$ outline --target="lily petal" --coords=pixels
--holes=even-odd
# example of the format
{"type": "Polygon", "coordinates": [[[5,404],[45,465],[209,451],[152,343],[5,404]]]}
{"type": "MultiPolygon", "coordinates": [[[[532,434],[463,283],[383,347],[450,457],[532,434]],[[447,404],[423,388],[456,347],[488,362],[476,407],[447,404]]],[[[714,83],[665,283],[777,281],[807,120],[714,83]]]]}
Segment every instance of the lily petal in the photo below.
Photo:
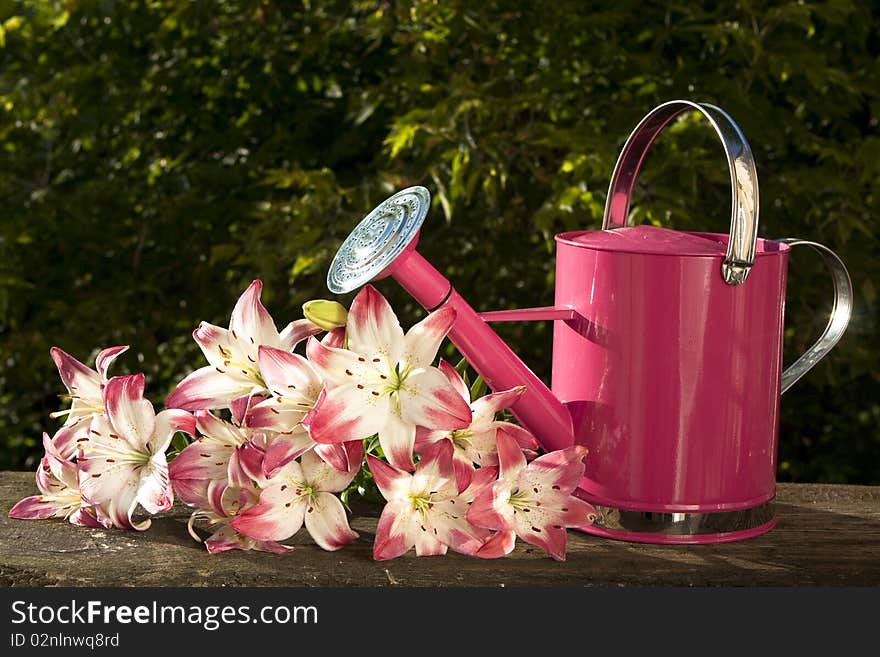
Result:
{"type": "MultiPolygon", "coordinates": [[[[172,475],[171,480],[174,495],[187,506],[203,509],[209,507],[209,498],[208,491],[210,480],[200,479],[188,479],[174,478],[172,475]]],[[[169,465],[169,470],[179,458],[179,454],[169,465]]]]}
{"type": "Polygon", "coordinates": [[[258,361],[260,373],[269,389],[279,396],[291,396],[313,402],[322,388],[322,382],[309,362],[302,356],[262,345],[259,349],[258,361]]]}
{"type": "Polygon", "coordinates": [[[144,385],[144,374],[128,375],[110,378],[104,389],[104,402],[106,414],[119,436],[137,451],[144,451],[148,443],[156,432],[156,417],[152,404],[143,397],[144,385]]]}
{"type": "Polygon", "coordinates": [[[359,536],[350,528],[344,508],[339,499],[327,492],[320,492],[313,496],[311,505],[307,507],[305,515],[305,525],[310,534],[317,544],[324,549],[330,551],[338,550],[359,536]]]}
{"type": "Polygon", "coordinates": [[[73,507],[79,503],[76,499],[58,501],[60,500],[40,495],[25,498],[16,503],[8,513],[9,518],[22,519],[45,519],[59,517],[66,517],[73,507]]]}
{"type": "Polygon", "coordinates": [[[246,423],[247,416],[253,407],[268,398],[265,395],[253,393],[245,395],[232,400],[229,405],[233,421],[235,424],[240,426],[246,423]]]}
{"type": "MultiPolygon", "coordinates": [[[[401,499],[392,501],[385,505],[378,522],[373,547],[373,558],[377,561],[393,559],[407,552],[415,543],[414,537],[410,536],[413,523],[412,518],[407,512],[410,502],[401,499]]],[[[370,470],[375,474],[371,460],[370,470]]],[[[368,455],[368,459],[378,460],[368,455]]]]}
{"type": "Polygon", "coordinates": [[[76,397],[96,399],[101,398],[101,381],[97,372],[89,368],[72,356],[57,347],[51,347],[50,354],[55,363],[63,383],[71,394],[76,397]]]}
{"type": "MultiPolygon", "coordinates": [[[[382,374],[372,363],[368,363],[366,358],[346,349],[330,347],[314,338],[310,338],[306,349],[309,362],[315,368],[322,379],[327,379],[338,384],[352,383],[365,385],[371,388],[384,385],[381,378],[382,374]]],[[[377,356],[378,361],[383,360],[377,356]]]]}
{"type": "Polygon", "coordinates": [[[302,424],[307,414],[312,410],[310,406],[299,406],[294,403],[279,403],[279,398],[269,398],[252,407],[246,417],[246,424],[249,428],[289,434],[305,429],[302,424]]]}
{"type": "Polygon", "coordinates": [[[470,485],[459,495],[467,502],[471,502],[484,490],[491,487],[497,480],[498,472],[498,468],[493,466],[484,466],[474,471],[470,485]]]}
{"type": "Polygon", "coordinates": [[[430,367],[415,370],[406,377],[405,384],[399,392],[400,403],[403,419],[415,424],[432,429],[444,429],[451,430],[466,428],[472,419],[470,406],[456,391],[443,374],[437,368],[430,367]]]}
{"type": "Polygon", "coordinates": [[[441,556],[446,554],[448,550],[448,546],[431,533],[431,530],[420,525],[414,536],[414,545],[417,556],[441,556]]]}
{"type": "Polygon", "coordinates": [[[412,470],[413,466],[412,457],[415,439],[416,429],[414,424],[402,420],[395,411],[391,410],[387,415],[385,424],[378,431],[379,442],[386,457],[392,465],[403,470],[412,470]]]}
{"type": "Polygon", "coordinates": [[[267,485],[267,478],[263,471],[263,465],[265,457],[265,450],[253,441],[249,441],[235,451],[230,460],[229,471],[238,471],[240,475],[228,474],[229,481],[241,483],[242,479],[249,479],[261,486],[267,485]]]}
{"type": "Polygon", "coordinates": [[[389,412],[390,399],[387,395],[375,396],[365,389],[359,389],[355,383],[335,387],[327,391],[322,400],[316,406],[309,420],[308,429],[313,440],[320,443],[346,442],[365,438],[378,432],[382,427],[389,412]]]}
{"type": "Polygon", "coordinates": [[[248,353],[256,360],[257,345],[280,346],[280,336],[272,318],[261,302],[262,282],[258,280],[254,280],[237,301],[230,318],[229,331],[243,346],[249,342],[253,347],[248,353]]]}
{"type": "Polygon", "coordinates": [[[495,420],[495,415],[502,410],[510,407],[526,390],[525,386],[518,386],[508,390],[486,395],[474,401],[472,405],[473,413],[473,418],[472,429],[476,431],[480,430],[495,420]]]}
{"type": "Polygon", "coordinates": [[[444,307],[429,315],[410,329],[404,339],[404,350],[403,359],[413,368],[430,366],[436,357],[437,352],[442,341],[454,323],[456,316],[455,310],[450,307],[444,307]]]}
{"type": "Polygon", "coordinates": [[[194,413],[197,431],[212,441],[237,447],[247,441],[247,437],[242,430],[229,423],[224,421],[207,411],[199,410],[194,413]]]}
{"type": "Polygon", "coordinates": [[[303,454],[300,465],[305,479],[312,488],[317,491],[334,493],[342,491],[349,485],[356,475],[360,466],[360,462],[350,464],[350,469],[345,472],[341,472],[324,461],[314,451],[303,454]]]}
{"type": "Polygon", "coordinates": [[[505,428],[498,428],[496,435],[496,441],[500,470],[500,477],[510,482],[515,481],[522,471],[526,466],[526,460],[521,448],[514,437],[509,434],[505,428]]]}
{"type": "Polygon", "coordinates": [[[423,453],[417,469],[413,477],[412,487],[419,490],[427,488],[434,490],[439,490],[443,489],[450,494],[458,493],[455,483],[455,475],[453,463],[453,448],[450,441],[441,441],[436,443],[423,453]]]}
{"type": "Polygon", "coordinates": [[[180,431],[192,437],[196,435],[196,418],[188,412],[178,409],[165,409],[155,416],[155,433],[150,445],[151,452],[164,454],[168,447],[174,434],[180,431]]]}
{"type": "MultiPolygon", "coordinates": [[[[582,478],[585,468],[583,461],[587,451],[583,446],[576,445],[562,450],[557,450],[541,456],[530,463],[527,472],[529,482],[541,488],[554,488],[566,493],[572,492],[582,478]]],[[[503,430],[499,430],[499,442],[500,435],[503,430]]]]}
{"type": "Polygon", "coordinates": [[[116,462],[112,460],[109,464],[106,458],[96,457],[87,459],[79,458],[79,486],[83,499],[90,504],[100,506],[116,527],[143,530],[149,527],[149,520],[139,524],[133,523],[131,516],[137,503],[139,481],[138,464],[130,461],[116,462]]]}
{"type": "Polygon", "coordinates": [[[297,496],[288,484],[276,484],[263,489],[258,504],[243,511],[230,523],[232,528],[255,539],[275,541],[287,539],[298,531],[303,523],[307,505],[306,500],[297,496]]]}
{"type": "Polygon", "coordinates": [[[311,336],[321,332],[323,329],[308,319],[300,319],[290,323],[280,332],[280,349],[290,352],[301,342],[311,336]]]}
{"type": "Polygon", "coordinates": [[[43,432],[42,439],[45,455],[44,459],[54,477],[62,484],[69,489],[77,490],[78,486],[78,478],[76,466],[59,452],[56,445],[46,432],[43,432]]]}
{"type": "Polygon", "coordinates": [[[366,456],[369,469],[377,486],[385,499],[389,501],[405,499],[409,490],[412,475],[389,464],[369,454],[366,456]]]}
{"type": "Polygon", "coordinates": [[[438,368],[465,401],[470,403],[470,392],[464,381],[452,364],[445,360],[441,359],[438,365],[438,368]]]}
{"type": "Polygon", "coordinates": [[[540,527],[530,525],[527,521],[518,519],[516,523],[516,534],[525,541],[542,549],[557,561],[564,561],[567,542],[566,530],[560,526],[547,525],[540,527]]]}
{"type": "Polygon", "coordinates": [[[221,368],[232,359],[241,360],[245,358],[236,341],[232,338],[227,329],[202,321],[193,332],[193,337],[208,361],[212,366],[221,368]]]}
{"type": "Polygon", "coordinates": [[[224,408],[233,400],[241,396],[250,394],[256,387],[252,381],[236,378],[228,373],[218,371],[212,366],[206,366],[193,372],[183,379],[167,397],[165,401],[166,408],[177,408],[189,411],[224,408]]]}
{"type": "Polygon", "coordinates": [[[81,507],[68,517],[68,521],[74,525],[87,528],[109,528],[113,526],[106,518],[103,522],[96,517],[94,508],[83,508],[81,507]]]}
{"type": "Polygon", "coordinates": [[[83,417],[74,423],[60,427],[53,437],[52,441],[61,458],[65,460],[70,460],[76,455],[77,443],[82,442],[88,439],[91,420],[90,416],[83,417]]]}
{"type": "Polygon", "coordinates": [[[102,382],[108,381],[107,371],[117,357],[128,350],[129,346],[125,345],[123,346],[116,346],[107,348],[99,352],[96,358],[96,368],[102,382]]]}
{"type": "Polygon", "coordinates": [[[539,446],[535,437],[528,431],[522,427],[509,422],[499,421],[493,424],[495,429],[499,428],[503,429],[506,433],[514,438],[519,446],[525,453],[527,459],[532,458],[535,454],[539,446]]]}
{"type": "Polygon", "coordinates": [[[486,541],[475,555],[481,558],[492,559],[501,557],[511,553],[514,549],[516,536],[515,532],[511,530],[509,531],[497,531],[491,538],[486,541]]]}
{"type": "Polygon", "coordinates": [[[321,459],[335,469],[341,472],[349,472],[352,468],[359,469],[363,462],[363,440],[357,440],[340,443],[326,444],[315,444],[313,450],[321,459]]]}
{"type": "Polygon", "coordinates": [[[473,524],[490,530],[507,531],[514,529],[514,512],[512,507],[509,503],[510,491],[506,484],[500,483],[484,489],[476,497],[468,509],[466,518],[473,524]]]}
{"type": "Polygon", "coordinates": [[[321,343],[327,347],[336,348],[345,348],[346,332],[345,328],[341,327],[340,328],[336,328],[330,331],[321,339],[321,343]]]}
{"type": "Polygon", "coordinates": [[[571,495],[559,509],[559,513],[555,518],[557,523],[565,527],[571,527],[578,528],[587,526],[592,524],[598,516],[596,509],[590,504],[585,501],[571,495]]]}
{"type": "Polygon", "coordinates": [[[457,486],[460,493],[465,490],[470,486],[474,476],[475,472],[474,464],[472,460],[460,450],[456,449],[453,454],[453,464],[457,486]]]}
{"type": "Polygon", "coordinates": [[[267,478],[271,478],[281,469],[290,462],[312,448],[315,444],[307,432],[301,431],[288,435],[280,435],[273,439],[266,449],[261,467],[263,475],[267,478]]]}
{"type": "Polygon", "coordinates": [[[277,554],[284,554],[293,549],[273,541],[258,541],[238,533],[229,526],[223,526],[217,531],[204,541],[207,551],[211,554],[217,554],[231,550],[255,550],[277,554]]]}
{"type": "MultiPolygon", "coordinates": [[[[201,439],[184,448],[171,462],[169,466],[170,477],[178,486],[177,481],[194,480],[208,481],[226,479],[228,462],[233,450],[231,445],[207,439],[201,439]]],[[[186,495],[180,495],[184,502],[190,503],[186,495]]]]}
{"type": "Polygon", "coordinates": [[[357,295],[353,301],[350,309],[346,328],[348,337],[349,349],[371,359],[375,357],[386,359],[393,366],[400,360],[401,350],[404,340],[404,334],[396,316],[387,300],[371,285],[366,285],[357,295]]]}
{"type": "Polygon", "coordinates": [[[464,507],[453,500],[447,500],[435,504],[431,514],[432,531],[439,541],[461,554],[475,555],[489,536],[489,532],[484,529],[473,525],[467,520],[464,507]]]}
{"type": "Polygon", "coordinates": [[[151,514],[156,514],[171,508],[173,501],[173,491],[170,483],[167,463],[163,452],[153,456],[148,464],[141,469],[137,496],[137,500],[146,511],[151,514]]]}

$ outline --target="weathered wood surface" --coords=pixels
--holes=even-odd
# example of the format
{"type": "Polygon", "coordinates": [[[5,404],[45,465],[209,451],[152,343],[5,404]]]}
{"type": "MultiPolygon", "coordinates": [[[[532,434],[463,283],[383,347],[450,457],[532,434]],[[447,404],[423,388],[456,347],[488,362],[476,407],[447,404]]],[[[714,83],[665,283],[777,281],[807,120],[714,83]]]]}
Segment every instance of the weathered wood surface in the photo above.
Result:
{"type": "Polygon", "coordinates": [[[363,509],[351,522],[362,538],[338,552],[325,552],[314,546],[304,530],[296,537],[297,549],[283,556],[252,552],[233,552],[211,557],[186,531],[187,510],[180,506],[154,520],[148,532],[79,529],[62,521],[27,521],[8,519],[7,512],[19,498],[36,493],[32,473],[0,472],[0,586],[572,586],[731,586],[880,585],[880,487],[797,484],[779,484],[777,501],[778,527],[764,537],[726,545],[673,547],[630,544],[570,532],[567,562],[558,563],[520,541],[510,557],[489,562],[452,553],[444,557],[416,558],[413,553],[389,562],[373,562],[371,548],[378,509],[363,509]]]}

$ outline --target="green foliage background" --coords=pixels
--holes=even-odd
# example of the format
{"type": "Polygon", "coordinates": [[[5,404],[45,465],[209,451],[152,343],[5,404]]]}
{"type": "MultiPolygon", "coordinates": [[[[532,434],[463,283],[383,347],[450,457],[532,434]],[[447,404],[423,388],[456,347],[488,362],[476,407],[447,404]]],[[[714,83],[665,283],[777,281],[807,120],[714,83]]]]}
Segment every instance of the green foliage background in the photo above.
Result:
{"type": "MultiPolygon", "coordinates": [[[[641,117],[659,102],[680,97],[717,103],[739,122],[757,157],[762,199],[761,236],[806,236],[839,251],[853,274],[857,297],[853,324],[835,352],[783,398],[780,479],[880,484],[876,234],[880,153],[880,40],[877,3],[834,0],[823,2],[543,2],[443,0],[385,1],[0,1],[0,468],[34,467],[40,432],[56,428],[48,416],[63,390],[47,352],[54,343],[85,361],[102,345],[132,344],[116,371],[145,371],[156,402],[188,371],[203,363],[190,333],[201,319],[224,325],[236,297],[257,276],[266,283],[264,300],[280,325],[300,315],[301,302],[325,295],[326,265],[341,240],[365,212],[395,190],[415,183],[430,187],[436,202],[421,239],[423,250],[480,310],[544,304],[552,302],[554,232],[599,227],[608,180],[622,142],[641,117]]],[[[725,164],[714,135],[691,117],[664,133],[648,158],[635,198],[634,221],[691,229],[726,231],[730,195],[725,164]]],[[[817,256],[798,252],[791,262],[785,350],[789,362],[822,331],[830,302],[830,283],[817,256]]],[[[550,328],[539,325],[505,326],[503,331],[541,375],[548,376],[550,328]]],[[[407,324],[420,312],[392,282],[380,284],[407,324]]]]}

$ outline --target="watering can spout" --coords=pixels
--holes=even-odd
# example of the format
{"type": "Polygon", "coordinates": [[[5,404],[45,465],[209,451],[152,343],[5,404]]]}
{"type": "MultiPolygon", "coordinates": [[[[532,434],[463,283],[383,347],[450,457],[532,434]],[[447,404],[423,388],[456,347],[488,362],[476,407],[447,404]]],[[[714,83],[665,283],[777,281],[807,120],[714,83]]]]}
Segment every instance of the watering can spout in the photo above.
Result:
{"type": "Polygon", "coordinates": [[[370,281],[390,275],[418,302],[430,312],[443,307],[453,308],[457,316],[448,337],[493,391],[498,391],[524,385],[525,391],[511,407],[511,411],[520,423],[533,434],[548,452],[574,445],[575,436],[571,415],[565,406],[461,296],[444,276],[416,251],[418,232],[429,206],[430,198],[427,190],[421,187],[413,187],[397,193],[371,212],[344,242],[332,263],[328,277],[330,291],[338,294],[348,292],[370,281]]]}

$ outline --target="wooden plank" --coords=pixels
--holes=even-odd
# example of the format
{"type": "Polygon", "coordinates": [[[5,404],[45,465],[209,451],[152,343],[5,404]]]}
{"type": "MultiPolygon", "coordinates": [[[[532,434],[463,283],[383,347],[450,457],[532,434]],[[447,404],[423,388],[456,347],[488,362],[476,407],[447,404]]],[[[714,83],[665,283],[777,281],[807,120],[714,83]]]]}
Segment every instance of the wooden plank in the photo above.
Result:
{"type": "Polygon", "coordinates": [[[780,483],[777,497],[778,528],[759,538],[727,545],[674,547],[630,544],[569,532],[568,560],[560,564],[520,541],[510,557],[489,562],[452,553],[444,557],[416,558],[413,553],[389,562],[373,562],[370,551],[379,508],[359,509],[352,523],[362,538],[338,552],[324,552],[313,544],[304,530],[295,538],[297,549],[285,556],[239,551],[212,557],[186,533],[187,508],[179,507],[155,519],[150,531],[87,530],[59,521],[25,521],[8,519],[7,512],[18,499],[36,492],[32,473],[0,472],[0,586],[527,586],[703,586],[880,585],[880,487],[780,483]]]}

